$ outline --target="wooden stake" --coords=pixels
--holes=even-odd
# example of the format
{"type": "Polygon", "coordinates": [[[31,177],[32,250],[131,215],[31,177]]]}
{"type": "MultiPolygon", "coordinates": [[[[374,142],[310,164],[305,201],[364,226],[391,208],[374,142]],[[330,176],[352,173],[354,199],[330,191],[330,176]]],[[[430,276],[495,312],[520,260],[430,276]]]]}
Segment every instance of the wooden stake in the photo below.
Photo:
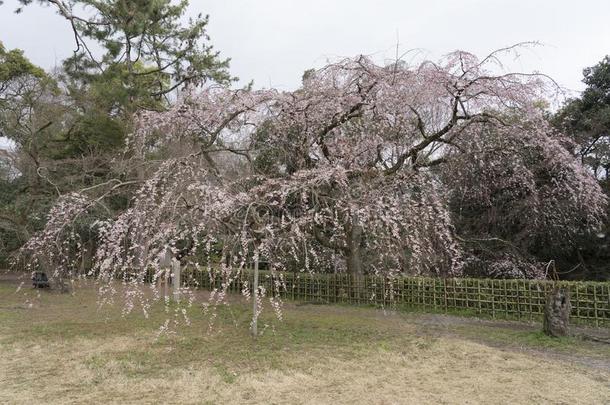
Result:
{"type": "Polygon", "coordinates": [[[173,297],[176,302],[180,302],[181,275],[181,268],[179,260],[173,259],[172,262],[172,272],[173,276],[172,279],[173,297]]]}
{"type": "Polygon", "coordinates": [[[253,302],[253,314],[251,330],[252,335],[255,337],[257,336],[257,329],[258,307],[257,309],[258,304],[257,300],[258,294],[259,270],[259,263],[258,252],[255,252],[254,257],[254,275],[252,296],[253,302]]]}

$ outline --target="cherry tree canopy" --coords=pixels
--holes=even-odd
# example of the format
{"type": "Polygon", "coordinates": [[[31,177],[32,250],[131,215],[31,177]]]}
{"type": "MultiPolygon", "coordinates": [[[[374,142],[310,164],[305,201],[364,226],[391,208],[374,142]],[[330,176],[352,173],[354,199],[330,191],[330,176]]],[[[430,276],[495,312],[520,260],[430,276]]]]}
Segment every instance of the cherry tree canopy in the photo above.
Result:
{"type": "MultiPolygon", "coordinates": [[[[142,182],[129,209],[114,218],[96,222],[100,235],[93,271],[106,280],[125,273],[135,289],[152,267],[159,277],[165,270],[160,263],[167,249],[181,253],[183,260],[198,268],[221,268],[226,286],[253,256],[264,258],[271,270],[342,271],[391,275],[402,273],[441,276],[461,276],[471,257],[465,238],[455,232],[453,207],[476,207],[490,225],[480,238],[495,238],[516,232],[522,240],[559,245],[600,225],[606,201],[598,185],[564,146],[565,139],[548,127],[540,105],[554,85],[544,75],[503,72],[498,51],[481,60],[466,52],[454,52],[437,63],[426,61],[413,67],[400,63],[379,67],[364,57],[344,60],[305,74],[302,87],[294,92],[235,90],[213,85],[184,95],[169,111],[142,113],[124,156],[116,162],[122,171],[116,181],[64,197],[52,211],[47,227],[24,247],[24,251],[60,269],[71,270],[81,249],[71,225],[123,185],[142,182]]],[[[499,260],[492,269],[496,276],[542,277],[541,269],[531,265],[524,273],[512,258],[499,260]]]]}

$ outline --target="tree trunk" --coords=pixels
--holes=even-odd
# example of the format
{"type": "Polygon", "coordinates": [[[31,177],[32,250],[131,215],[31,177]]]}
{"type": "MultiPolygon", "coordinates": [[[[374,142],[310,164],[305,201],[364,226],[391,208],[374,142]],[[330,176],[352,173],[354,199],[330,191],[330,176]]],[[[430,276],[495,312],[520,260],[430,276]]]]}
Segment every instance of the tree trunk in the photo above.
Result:
{"type": "Polygon", "coordinates": [[[348,247],[347,258],[347,270],[349,274],[359,275],[363,273],[362,266],[362,262],[360,252],[360,248],[351,246],[353,247],[348,247]]]}
{"type": "Polygon", "coordinates": [[[543,332],[547,335],[553,337],[560,337],[568,335],[569,331],[569,319],[571,307],[569,292],[568,288],[555,286],[551,292],[547,297],[545,308],[543,324],[543,332]]]}
{"type": "Polygon", "coordinates": [[[361,247],[362,243],[362,235],[363,231],[361,226],[358,222],[358,219],[354,216],[352,219],[351,223],[347,230],[346,245],[345,252],[346,256],[347,268],[348,273],[355,275],[359,275],[363,274],[362,257],[362,251],[361,247]]]}

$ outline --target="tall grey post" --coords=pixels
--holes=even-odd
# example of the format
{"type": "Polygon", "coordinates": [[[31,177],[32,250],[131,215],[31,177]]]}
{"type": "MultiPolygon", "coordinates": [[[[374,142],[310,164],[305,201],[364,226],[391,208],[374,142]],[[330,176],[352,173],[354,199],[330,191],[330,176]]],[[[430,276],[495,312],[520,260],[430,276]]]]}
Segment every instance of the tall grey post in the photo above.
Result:
{"type": "Polygon", "coordinates": [[[173,297],[176,302],[180,302],[181,275],[181,266],[180,261],[174,258],[171,265],[172,269],[172,279],[173,297]]]}

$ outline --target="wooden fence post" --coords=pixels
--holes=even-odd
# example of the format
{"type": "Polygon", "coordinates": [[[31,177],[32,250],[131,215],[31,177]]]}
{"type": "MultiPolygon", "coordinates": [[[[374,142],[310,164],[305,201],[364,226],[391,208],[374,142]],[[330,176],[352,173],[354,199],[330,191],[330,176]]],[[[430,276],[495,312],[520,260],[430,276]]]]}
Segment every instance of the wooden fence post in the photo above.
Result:
{"type": "Polygon", "coordinates": [[[181,267],[180,262],[176,259],[172,259],[172,279],[173,297],[176,302],[180,302],[181,275],[181,267]]]}
{"type": "Polygon", "coordinates": [[[252,290],[253,310],[253,315],[251,328],[251,332],[252,336],[257,337],[257,329],[258,307],[258,303],[257,299],[258,295],[259,271],[259,255],[258,251],[254,253],[254,265],[253,286],[252,290]]]}

